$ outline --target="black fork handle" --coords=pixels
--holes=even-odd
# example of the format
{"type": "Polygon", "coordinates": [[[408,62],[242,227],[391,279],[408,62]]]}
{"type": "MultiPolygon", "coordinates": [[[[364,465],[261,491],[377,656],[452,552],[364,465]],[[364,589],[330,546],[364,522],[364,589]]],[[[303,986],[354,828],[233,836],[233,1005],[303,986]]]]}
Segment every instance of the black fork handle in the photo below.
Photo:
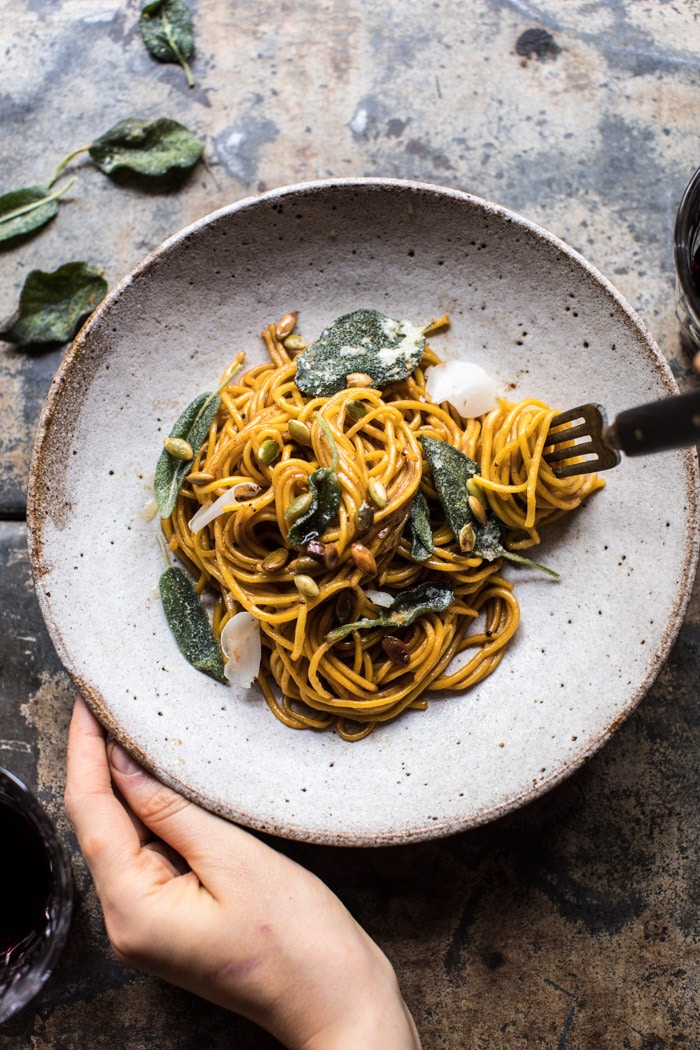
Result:
{"type": "Polygon", "coordinates": [[[700,387],[691,391],[642,405],[619,413],[605,432],[606,439],[616,448],[631,456],[640,455],[682,447],[700,445],[700,387]]]}

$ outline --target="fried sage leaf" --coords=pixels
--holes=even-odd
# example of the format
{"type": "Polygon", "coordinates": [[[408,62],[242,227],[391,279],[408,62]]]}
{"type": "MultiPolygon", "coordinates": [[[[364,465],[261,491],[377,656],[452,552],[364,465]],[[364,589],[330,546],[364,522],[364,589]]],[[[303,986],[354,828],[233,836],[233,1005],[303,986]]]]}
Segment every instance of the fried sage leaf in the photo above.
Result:
{"type": "Polygon", "coordinates": [[[420,438],[431,472],[436,491],[451,530],[457,541],[468,526],[473,530],[474,544],[468,554],[481,557],[486,561],[492,561],[500,557],[536,568],[553,577],[557,577],[559,573],[504,547],[502,540],[505,527],[490,508],[485,508],[486,524],[479,523],[469,505],[468,481],[481,471],[478,464],[458,449],[446,442],[424,435],[420,438]]]}
{"type": "Polygon", "coordinates": [[[90,157],[102,172],[109,175],[125,170],[152,177],[162,176],[174,169],[189,169],[197,163],[203,151],[203,144],[186,128],[178,122],[168,118],[161,118],[149,123],[133,118],[128,118],[119,122],[89,146],[90,157]]]}
{"type": "Polygon", "coordinates": [[[169,566],[160,576],[159,589],[165,616],[179,649],[192,666],[222,683],[227,683],[222,654],[212,629],[209,619],[192,582],[178,566],[169,566]]]}
{"type": "Polygon", "coordinates": [[[395,627],[410,626],[418,617],[431,612],[443,612],[454,602],[454,591],[447,583],[433,581],[424,581],[413,588],[402,593],[375,619],[364,619],[338,627],[326,635],[326,640],[333,642],[343,638],[352,631],[377,627],[395,627]]]}
{"type": "Polygon", "coordinates": [[[412,541],[411,556],[414,561],[421,562],[425,561],[434,553],[434,545],[428,505],[427,501],[422,492],[417,490],[410,507],[408,523],[412,541]]]}
{"type": "Polygon", "coordinates": [[[178,63],[183,67],[189,86],[194,87],[194,80],[188,62],[194,51],[194,42],[192,16],[188,5],[181,0],[156,0],[145,5],[141,11],[139,27],[142,38],[148,50],[157,60],[167,63],[178,63]]]}
{"type": "Polygon", "coordinates": [[[312,495],[312,501],[307,511],[295,520],[288,533],[288,542],[295,547],[304,547],[311,541],[320,537],[337,512],[341,499],[342,492],[340,483],[334,470],[326,467],[316,469],[309,477],[309,490],[312,495]]]}
{"type": "Polygon", "coordinates": [[[296,385],[302,393],[310,397],[330,396],[346,388],[348,375],[368,375],[370,385],[381,389],[389,383],[407,378],[418,365],[423,355],[426,343],[423,331],[407,321],[396,321],[372,309],[361,309],[337,319],[322,332],[318,339],[297,357],[296,385]]]}
{"type": "Polygon", "coordinates": [[[41,228],[55,217],[59,208],[59,199],[73,184],[73,180],[57,191],[51,192],[50,187],[32,186],[8,192],[0,196],[0,243],[12,239],[23,236],[41,228]]]}
{"type": "MultiPolygon", "coordinates": [[[[218,410],[221,400],[217,393],[206,392],[197,396],[180,415],[169,434],[169,438],[184,440],[189,444],[195,458],[208,435],[210,426],[218,410]]],[[[182,483],[192,467],[194,460],[184,460],[173,455],[163,448],[156,465],[153,488],[160,518],[168,518],[172,514],[182,483]]]]}
{"type": "Polygon", "coordinates": [[[105,296],[108,286],[102,271],[84,262],[70,262],[50,273],[36,270],[30,272],[25,281],[16,313],[0,327],[0,340],[21,345],[63,343],[73,338],[83,322],[105,296]]]}

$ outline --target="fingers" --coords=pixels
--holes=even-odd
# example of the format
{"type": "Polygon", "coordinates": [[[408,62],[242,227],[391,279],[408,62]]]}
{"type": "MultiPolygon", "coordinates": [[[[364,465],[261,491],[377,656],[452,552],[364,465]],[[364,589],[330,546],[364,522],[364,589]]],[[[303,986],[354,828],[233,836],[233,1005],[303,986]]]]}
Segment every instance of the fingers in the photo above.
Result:
{"type": "Polygon", "coordinates": [[[212,842],[221,841],[223,827],[231,830],[231,834],[248,837],[245,833],[189,801],[145,772],[119,744],[112,743],[106,748],[111,776],[124,800],[143,824],[181,856],[190,868],[199,874],[201,881],[206,885],[208,880],[205,876],[212,857],[212,842]]]}
{"type": "Polygon", "coordinates": [[[79,842],[100,894],[109,892],[116,877],[120,878],[137,860],[142,844],[140,831],[113,792],[106,750],[104,730],[82,699],[78,698],[75,704],[69,732],[65,803],[79,842]]]}

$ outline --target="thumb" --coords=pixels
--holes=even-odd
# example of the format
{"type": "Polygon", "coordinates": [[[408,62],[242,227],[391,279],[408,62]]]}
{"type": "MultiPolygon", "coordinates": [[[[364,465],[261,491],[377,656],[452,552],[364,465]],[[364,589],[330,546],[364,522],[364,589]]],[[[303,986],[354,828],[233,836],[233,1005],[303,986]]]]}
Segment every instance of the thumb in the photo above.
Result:
{"type": "Polygon", "coordinates": [[[136,762],[130,754],[116,742],[108,744],[107,753],[112,779],[129,808],[150,831],[169,845],[181,855],[195,871],[215,836],[220,818],[209,813],[165,785],[136,762]]]}

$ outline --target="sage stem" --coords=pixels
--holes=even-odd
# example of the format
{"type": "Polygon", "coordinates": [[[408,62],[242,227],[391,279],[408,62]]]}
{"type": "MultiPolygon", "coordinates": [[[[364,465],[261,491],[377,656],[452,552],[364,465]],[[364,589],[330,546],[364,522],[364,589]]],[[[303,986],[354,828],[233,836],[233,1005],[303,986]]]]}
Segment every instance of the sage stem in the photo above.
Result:
{"type": "Polygon", "coordinates": [[[90,146],[85,146],[74,151],[65,158],[58,166],[53,175],[48,183],[48,189],[56,182],[70,162],[77,156],[89,150],[90,146]]]}
{"type": "Polygon", "coordinates": [[[75,181],[75,177],[60,190],[48,195],[42,199],[30,203],[5,214],[0,217],[0,222],[8,222],[22,215],[30,212],[42,206],[51,201],[56,200],[71,188],[75,181]]]}

